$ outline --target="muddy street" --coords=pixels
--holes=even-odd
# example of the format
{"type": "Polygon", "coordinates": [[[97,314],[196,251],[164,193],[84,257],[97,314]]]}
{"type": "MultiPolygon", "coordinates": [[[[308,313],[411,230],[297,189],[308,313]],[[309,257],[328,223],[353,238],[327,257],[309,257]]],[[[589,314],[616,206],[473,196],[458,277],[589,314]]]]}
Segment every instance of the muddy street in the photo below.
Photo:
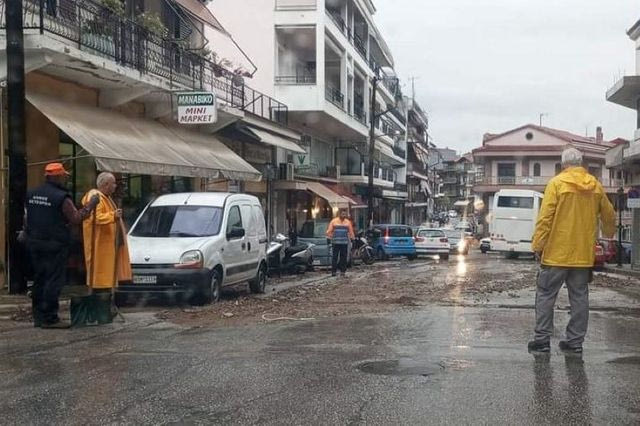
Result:
{"type": "Polygon", "coordinates": [[[395,260],[352,269],[345,278],[330,278],[324,270],[291,279],[274,279],[268,293],[260,297],[251,296],[242,288],[226,289],[222,303],[203,307],[174,306],[162,302],[142,307],[133,304],[123,309],[126,322],[115,321],[112,325],[68,330],[41,330],[24,321],[4,321],[0,330],[0,370],[4,383],[0,391],[0,412],[11,413],[14,424],[73,424],[116,423],[157,424],[472,424],[637,424],[640,420],[640,311],[637,296],[638,280],[598,273],[591,292],[591,318],[583,358],[565,357],[556,346],[568,319],[566,294],[558,298],[555,335],[551,354],[542,358],[527,354],[526,343],[532,334],[535,264],[529,260],[508,261],[492,255],[473,254],[467,258],[453,258],[448,262],[395,260]]]}

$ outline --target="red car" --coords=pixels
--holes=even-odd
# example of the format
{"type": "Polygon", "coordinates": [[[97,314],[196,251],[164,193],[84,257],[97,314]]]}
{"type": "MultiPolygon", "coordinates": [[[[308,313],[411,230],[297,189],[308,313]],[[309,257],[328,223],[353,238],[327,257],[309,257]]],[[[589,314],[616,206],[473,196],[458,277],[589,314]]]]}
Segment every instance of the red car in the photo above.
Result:
{"type": "Polygon", "coordinates": [[[599,269],[603,268],[608,259],[607,258],[607,253],[606,253],[604,248],[600,243],[596,243],[595,246],[595,257],[594,268],[599,269]]]}

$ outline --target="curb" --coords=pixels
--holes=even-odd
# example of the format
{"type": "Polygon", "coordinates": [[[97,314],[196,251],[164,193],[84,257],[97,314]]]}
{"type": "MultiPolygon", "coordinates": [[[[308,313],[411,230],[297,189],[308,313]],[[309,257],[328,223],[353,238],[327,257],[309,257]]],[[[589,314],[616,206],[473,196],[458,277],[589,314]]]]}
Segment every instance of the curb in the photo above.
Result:
{"type": "Polygon", "coordinates": [[[600,272],[616,274],[623,275],[631,277],[640,278],[640,270],[622,269],[624,268],[616,268],[605,266],[600,272]]]}

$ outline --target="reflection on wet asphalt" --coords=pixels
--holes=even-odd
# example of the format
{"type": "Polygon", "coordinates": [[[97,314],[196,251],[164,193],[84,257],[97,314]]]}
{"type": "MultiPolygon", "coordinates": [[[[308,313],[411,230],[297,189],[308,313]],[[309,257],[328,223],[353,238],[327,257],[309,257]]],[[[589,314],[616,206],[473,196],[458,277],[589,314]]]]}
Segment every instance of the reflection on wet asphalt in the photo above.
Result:
{"type": "MultiPolygon", "coordinates": [[[[0,412],[5,413],[2,423],[29,424],[137,423],[316,424],[640,424],[640,317],[607,311],[592,314],[583,358],[564,357],[556,345],[569,317],[564,312],[556,314],[556,332],[551,353],[545,359],[528,355],[525,345],[531,336],[534,316],[532,309],[430,305],[396,310],[383,314],[354,315],[300,322],[284,322],[232,327],[180,326],[157,319],[147,312],[130,315],[126,324],[67,331],[33,329],[25,325],[0,329],[0,377],[0,412]]],[[[453,284],[449,291],[451,299],[460,298],[465,286],[496,271],[507,279],[530,273],[532,263],[506,261],[490,257],[463,259],[453,257],[447,262],[388,263],[376,277],[395,274],[403,268],[409,277],[420,273],[437,274],[453,284]]]]}

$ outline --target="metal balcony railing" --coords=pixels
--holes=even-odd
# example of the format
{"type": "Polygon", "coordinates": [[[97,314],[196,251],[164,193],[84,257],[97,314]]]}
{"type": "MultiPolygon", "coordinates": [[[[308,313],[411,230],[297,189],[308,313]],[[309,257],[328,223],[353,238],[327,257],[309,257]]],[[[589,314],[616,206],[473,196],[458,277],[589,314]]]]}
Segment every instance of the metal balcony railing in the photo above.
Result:
{"type": "Polygon", "coordinates": [[[346,33],[346,25],[344,19],[340,16],[339,12],[328,9],[325,9],[326,13],[336,25],[340,30],[342,33],[346,33]]]}
{"type": "MultiPolygon", "coordinates": [[[[208,90],[216,93],[218,98],[242,110],[269,120],[286,125],[288,120],[288,109],[286,105],[245,85],[243,78],[219,66],[202,56],[186,50],[175,42],[152,33],[131,20],[119,16],[100,4],[90,0],[66,0],[57,2],[48,0],[23,0],[23,27],[27,30],[39,30],[40,34],[50,33],[70,42],[77,48],[114,61],[122,66],[138,70],[141,74],[149,74],[164,78],[177,88],[182,87],[195,90],[208,90]]],[[[0,0],[0,28],[6,28],[5,17],[6,0],[0,0]]]]}
{"type": "Polygon", "coordinates": [[[355,104],[353,107],[354,118],[360,122],[365,125],[368,125],[367,121],[366,114],[362,105],[355,104]]]}
{"type": "Polygon", "coordinates": [[[276,84],[285,85],[312,85],[316,84],[316,75],[309,75],[303,74],[305,75],[281,76],[276,76],[275,79],[276,84]]]}
{"type": "Polygon", "coordinates": [[[326,85],[325,92],[325,98],[330,102],[342,109],[344,109],[344,94],[338,89],[326,85]]]}
{"type": "MultiPolygon", "coordinates": [[[[358,34],[354,33],[353,32],[352,42],[356,50],[362,56],[365,61],[367,61],[367,49],[366,49],[364,41],[362,40],[358,34]]],[[[374,71],[376,71],[375,68],[374,71]]]]}

